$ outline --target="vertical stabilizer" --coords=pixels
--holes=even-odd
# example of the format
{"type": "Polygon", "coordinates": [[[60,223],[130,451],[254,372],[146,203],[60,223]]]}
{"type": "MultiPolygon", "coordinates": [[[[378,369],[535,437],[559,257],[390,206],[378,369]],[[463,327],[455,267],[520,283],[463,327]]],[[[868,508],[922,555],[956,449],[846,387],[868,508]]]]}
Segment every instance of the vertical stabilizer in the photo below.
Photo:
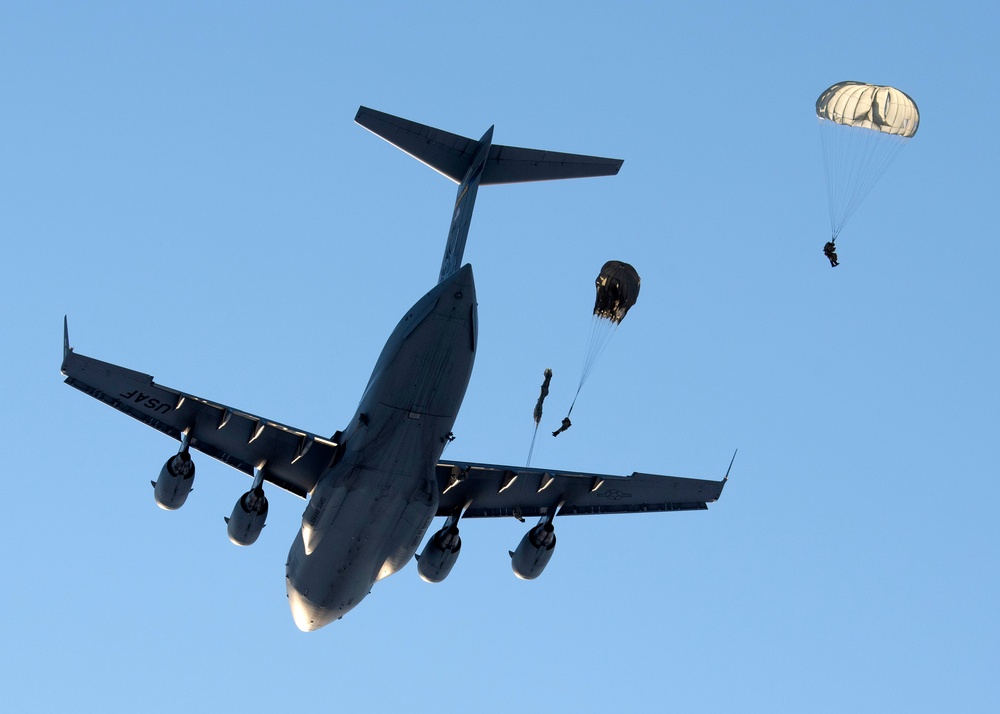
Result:
{"type": "Polygon", "coordinates": [[[451,275],[461,267],[463,257],[475,201],[490,149],[494,128],[490,127],[479,142],[475,156],[459,186],[448,238],[439,276],[439,282],[451,275]]]}

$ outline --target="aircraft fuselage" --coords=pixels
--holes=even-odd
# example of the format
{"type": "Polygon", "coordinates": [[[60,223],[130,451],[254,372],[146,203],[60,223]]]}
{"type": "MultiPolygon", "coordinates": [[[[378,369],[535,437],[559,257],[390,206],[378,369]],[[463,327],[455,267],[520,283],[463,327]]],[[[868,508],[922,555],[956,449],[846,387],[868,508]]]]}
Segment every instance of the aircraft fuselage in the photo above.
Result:
{"type": "Polygon", "coordinates": [[[401,569],[413,556],[438,508],[439,489],[434,470],[452,430],[471,377],[477,340],[475,285],[471,265],[465,265],[418,300],[396,327],[382,351],[351,425],[340,436],[345,449],[341,458],[322,476],[310,495],[302,526],[292,545],[286,565],[286,585],[294,622],[303,631],[315,630],[343,616],[368,594],[374,582],[401,569]]]}

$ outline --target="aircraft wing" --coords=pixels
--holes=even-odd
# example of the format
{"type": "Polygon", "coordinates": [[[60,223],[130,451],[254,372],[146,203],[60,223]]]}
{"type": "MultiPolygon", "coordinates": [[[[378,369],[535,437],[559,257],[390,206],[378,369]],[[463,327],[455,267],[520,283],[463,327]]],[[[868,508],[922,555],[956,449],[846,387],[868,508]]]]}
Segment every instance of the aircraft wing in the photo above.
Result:
{"type": "Polygon", "coordinates": [[[559,508],[559,515],[702,510],[719,498],[728,477],[717,481],[657,475],[636,472],[628,476],[619,476],[463,462],[442,462],[437,465],[437,476],[442,494],[437,515],[451,515],[464,508],[463,517],[493,517],[512,516],[520,518],[547,515],[554,508],[559,508]]]}
{"type": "Polygon", "coordinates": [[[64,357],[61,369],[66,383],[177,440],[186,430],[190,437],[190,446],[251,476],[255,468],[265,463],[264,480],[304,498],[332,462],[337,446],[335,439],[322,437],[157,384],[150,375],[77,354],[68,346],[68,330],[64,338],[64,357]]]}

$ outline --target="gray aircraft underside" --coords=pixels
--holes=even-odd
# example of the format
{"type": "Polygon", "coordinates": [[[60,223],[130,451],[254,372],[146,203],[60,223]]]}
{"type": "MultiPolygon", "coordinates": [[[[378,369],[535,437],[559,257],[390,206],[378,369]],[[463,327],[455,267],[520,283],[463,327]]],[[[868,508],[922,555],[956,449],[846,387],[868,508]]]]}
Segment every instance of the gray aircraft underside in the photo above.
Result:
{"type": "Polygon", "coordinates": [[[181,442],[180,450],[166,461],[153,485],[157,504],[170,511],[183,505],[193,483],[195,469],[189,450],[198,450],[253,477],[252,488],[239,498],[227,523],[229,538],[241,546],[255,542],[267,517],[266,482],[309,500],[286,562],[286,586],[294,623],[303,631],[316,630],[348,612],[366,596],[376,581],[400,569],[413,558],[434,516],[446,518],[417,557],[420,577],[438,583],[448,575],[460,552],[459,519],[473,517],[539,517],[511,555],[515,575],[531,580],[542,572],[555,547],[554,516],[561,515],[699,510],[718,499],[726,482],[636,473],[618,476],[441,460],[471,377],[477,343],[476,292],[472,266],[461,262],[479,185],[617,174],[621,160],[492,145],[493,127],[478,141],[362,107],[355,121],[460,184],[438,283],[406,312],[386,342],[350,425],[327,438],[154,383],[152,376],[75,353],[69,346],[68,327],[64,327],[63,373],[67,383],[181,442]]]}

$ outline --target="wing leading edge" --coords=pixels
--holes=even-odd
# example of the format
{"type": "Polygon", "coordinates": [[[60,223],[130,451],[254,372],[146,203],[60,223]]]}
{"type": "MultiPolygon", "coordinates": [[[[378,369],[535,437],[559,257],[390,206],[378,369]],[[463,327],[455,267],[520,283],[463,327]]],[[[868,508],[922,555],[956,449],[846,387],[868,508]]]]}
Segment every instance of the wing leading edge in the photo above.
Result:
{"type": "Polygon", "coordinates": [[[325,438],[155,383],[152,376],[75,353],[68,345],[68,330],[64,330],[64,356],[61,369],[66,383],[177,440],[187,431],[190,438],[190,446],[251,476],[262,465],[265,480],[300,497],[305,497],[334,460],[337,448],[336,438],[325,438]]]}
{"type": "Polygon", "coordinates": [[[676,477],[635,472],[628,477],[464,462],[442,462],[437,465],[437,476],[442,492],[438,515],[451,515],[461,510],[463,517],[495,517],[512,516],[520,518],[549,515],[554,508],[558,508],[558,515],[576,515],[701,510],[719,498],[729,475],[720,481],[676,477]]]}

